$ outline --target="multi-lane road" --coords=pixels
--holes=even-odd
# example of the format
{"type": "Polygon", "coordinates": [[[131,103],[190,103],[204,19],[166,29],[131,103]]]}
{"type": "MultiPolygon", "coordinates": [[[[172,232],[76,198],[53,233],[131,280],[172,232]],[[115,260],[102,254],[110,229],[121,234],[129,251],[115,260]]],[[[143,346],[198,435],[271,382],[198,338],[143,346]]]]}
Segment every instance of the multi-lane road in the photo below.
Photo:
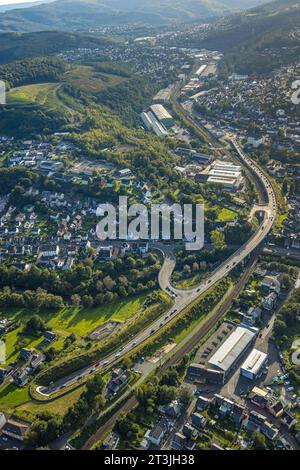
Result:
{"type": "Polygon", "coordinates": [[[174,304],[172,308],[127,343],[119,347],[115,352],[93,364],[69,375],[47,387],[37,387],[36,390],[42,397],[48,398],[67,388],[74,386],[96,372],[107,369],[117,362],[123,357],[135,349],[145,341],[156,335],[158,331],[177,316],[189,305],[219,281],[230,273],[235,267],[249,256],[263,241],[271,229],[276,217],[277,207],[275,194],[270,181],[263,171],[245,154],[235,140],[231,139],[230,143],[244,167],[248,169],[256,179],[262,190],[265,194],[265,204],[261,205],[259,209],[264,213],[263,221],[258,229],[243,246],[242,246],[213,272],[210,277],[194,288],[186,289],[182,289],[174,288],[171,283],[171,276],[174,269],[176,260],[173,255],[172,249],[159,244],[157,248],[164,252],[164,262],[161,270],[159,274],[159,281],[161,288],[174,298],[174,304]]]}

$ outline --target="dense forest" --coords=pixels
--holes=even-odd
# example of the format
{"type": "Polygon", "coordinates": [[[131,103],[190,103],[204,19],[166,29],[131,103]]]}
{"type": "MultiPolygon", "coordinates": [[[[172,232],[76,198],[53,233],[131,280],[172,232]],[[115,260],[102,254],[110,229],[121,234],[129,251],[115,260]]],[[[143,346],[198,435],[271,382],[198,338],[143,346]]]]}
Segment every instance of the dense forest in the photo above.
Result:
{"type": "Polygon", "coordinates": [[[61,59],[52,57],[39,57],[31,59],[26,59],[12,63],[3,65],[0,66],[0,78],[6,82],[9,88],[28,84],[60,81],[66,69],[66,64],[61,59]]]}
{"type": "Polygon", "coordinates": [[[70,33],[58,31],[42,31],[40,32],[20,34],[16,33],[4,33],[0,34],[0,63],[7,63],[26,58],[49,55],[58,53],[62,51],[80,48],[96,48],[100,49],[116,42],[110,38],[102,36],[98,36],[85,33],[70,33]]]}

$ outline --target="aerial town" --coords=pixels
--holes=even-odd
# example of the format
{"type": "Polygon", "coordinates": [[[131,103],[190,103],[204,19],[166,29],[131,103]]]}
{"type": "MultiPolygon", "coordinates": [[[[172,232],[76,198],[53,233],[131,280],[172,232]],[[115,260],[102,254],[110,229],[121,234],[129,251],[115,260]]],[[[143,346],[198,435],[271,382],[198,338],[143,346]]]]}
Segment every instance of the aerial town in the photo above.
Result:
{"type": "Polygon", "coordinates": [[[178,23],[128,21],[118,24],[84,20],[80,29],[67,22],[58,32],[47,30],[20,31],[25,44],[18,50],[14,33],[4,33],[0,17],[0,33],[7,42],[0,49],[0,80],[5,84],[5,99],[0,106],[0,450],[102,451],[104,455],[120,455],[125,451],[186,456],[205,451],[294,451],[300,449],[300,215],[300,67],[298,45],[300,27],[299,2],[286,8],[281,1],[255,7],[248,15],[239,12],[178,23]],[[255,41],[251,13],[266,27],[262,36],[255,41]],[[239,20],[250,36],[238,49],[239,20]],[[280,35],[265,15],[278,17],[283,24],[280,35]],[[198,239],[198,223],[202,230],[201,248],[190,248],[198,239]],[[17,52],[14,59],[6,59],[6,47],[17,52]],[[41,44],[28,54],[37,34],[41,44]],[[285,14],[294,21],[286,27],[285,14]],[[128,225],[124,234],[124,211],[128,225]],[[200,225],[200,209],[205,215],[200,225]]]}

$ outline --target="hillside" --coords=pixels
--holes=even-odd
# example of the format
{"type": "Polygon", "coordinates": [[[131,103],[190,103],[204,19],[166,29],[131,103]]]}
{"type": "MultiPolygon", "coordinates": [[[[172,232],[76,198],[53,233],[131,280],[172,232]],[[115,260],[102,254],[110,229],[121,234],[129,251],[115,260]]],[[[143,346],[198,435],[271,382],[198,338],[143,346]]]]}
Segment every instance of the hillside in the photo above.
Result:
{"type": "Polygon", "coordinates": [[[54,131],[63,127],[71,129],[76,128],[81,122],[85,109],[86,104],[97,97],[99,93],[122,84],[127,78],[97,70],[97,63],[93,66],[75,65],[71,66],[56,58],[42,57],[19,61],[6,65],[0,66],[0,75],[6,81],[8,89],[7,96],[7,105],[0,110],[0,132],[17,135],[27,135],[36,134],[47,129],[54,131]]]}
{"type": "Polygon", "coordinates": [[[233,15],[224,21],[220,21],[212,28],[208,37],[204,40],[194,41],[195,45],[212,49],[217,49],[225,53],[225,61],[223,61],[223,72],[227,68],[229,72],[235,71],[241,73],[264,73],[272,70],[273,68],[299,60],[300,54],[300,2],[293,0],[279,0],[259,7],[240,14],[233,15]]]}
{"type": "Polygon", "coordinates": [[[186,22],[203,19],[212,19],[236,10],[245,9],[262,3],[266,0],[136,0],[59,0],[52,3],[34,6],[30,8],[12,10],[1,15],[0,24],[0,31],[16,31],[25,32],[56,29],[57,30],[85,30],[107,24],[141,23],[154,24],[166,24],[172,22],[186,22]]]}
{"type": "Polygon", "coordinates": [[[16,60],[33,57],[54,54],[66,50],[81,48],[101,48],[110,44],[115,41],[105,37],[99,37],[94,35],[53,31],[48,31],[44,32],[39,32],[19,34],[17,33],[4,33],[0,34],[0,63],[12,62],[16,60]]]}

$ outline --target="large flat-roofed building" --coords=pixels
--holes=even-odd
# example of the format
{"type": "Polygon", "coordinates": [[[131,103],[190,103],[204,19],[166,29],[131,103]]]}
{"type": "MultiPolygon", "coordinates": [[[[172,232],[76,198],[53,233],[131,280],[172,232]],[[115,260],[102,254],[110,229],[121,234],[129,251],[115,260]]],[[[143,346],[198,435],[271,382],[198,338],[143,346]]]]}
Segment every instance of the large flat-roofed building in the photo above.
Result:
{"type": "Polygon", "coordinates": [[[208,183],[222,185],[225,190],[232,191],[236,191],[242,186],[243,180],[241,168],[240,166],[231,164],[230,162],[224,162],[216,161],[212,164],[208,174],[207,181],[208,183]]]}
{"type": "Polygon", "coordinates": [[[149,111],[150,112],[143,112],[141,115],[141,119],[146,129],[150,131],[151,130],[159,137],[168,137],[168,133],[164,126],[157,120],[153,113],[149,111]]]}
{"type": "Polygon", "coordinates": [[[188,374],[193,377],[203,382],[219,384],[224,384],[227,378],[249,348],[254,343],[257,333],[255,329],[239,326],[229,321],[225,321],[216,332],[199,350],[195,358],[195,362],[188,367],[188,374]]]}
{"type": "Polygon", "coordinates": [[[163,104],[170,100],[171,96],[172,88],[172,86],[169,86],[168,88],[160,90],[154,97],[153,99],[153,103],[156,104],[163,104]]]}
{"type": "Polygon", "coordinates": [[[158,104],[155,104],[151,106],[150,107],[151,112],[155,115],[156,119],[167,128],[172,127],[175,123],[174,119],[166,109],[162,105],[158,104]]]}
{"type": "Polygon", "coordinates": [[[251,380],[255,380],[260,377],[262,373],[267,360],[267,354],[256,349],[253,349],[241,367],[240,372],[242,376],[247,378],[251,380]]]}
{"type": "Polygon", "coordinates": [[[209,365],[224,372],[226,374],[231,370],[245,351],[250,345],[253,341],[255,337],[255,333],[251,331],[246,328],[238,326],[227,339],[210,359],[208,362],[209,365]]]}

